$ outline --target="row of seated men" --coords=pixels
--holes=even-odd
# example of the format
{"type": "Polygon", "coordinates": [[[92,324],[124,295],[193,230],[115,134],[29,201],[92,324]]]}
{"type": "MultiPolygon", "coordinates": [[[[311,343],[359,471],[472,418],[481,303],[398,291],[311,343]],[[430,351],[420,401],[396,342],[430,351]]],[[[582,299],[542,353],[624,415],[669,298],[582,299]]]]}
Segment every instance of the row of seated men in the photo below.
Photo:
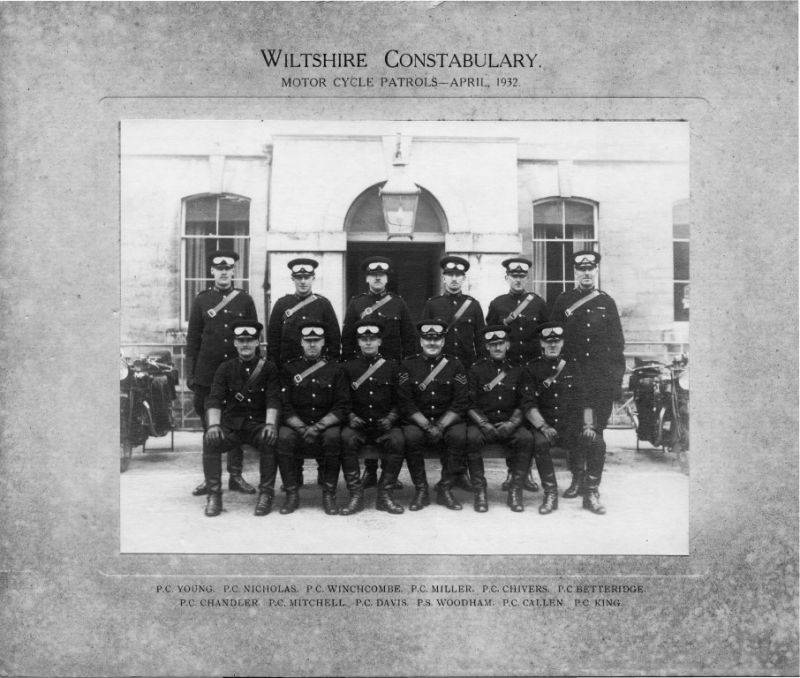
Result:
{"type": "MultiPolygon", "coordinates": [[[[360,340],[356,338],[357,323],[362,320],[377,322],[381,328],[381,358],[394,362],[419,352],[421,339],[401,297],[385,291],[392,262],[384,257],[371,257],[362,263],[368,290],[350,300],[341,334],[337,320],[329,301],[311,290],[318,261],[303,257],[288,262],[296,292],[277,300],[270,315],[266,356],[282,369],[306,352],[300,330],[306,322],[317,321],[323,328],[323,352],[328,361],[343,356],[346,361],[361,355],[360,340]]],[[[575,289],[562,294],[556,301],[551,315],[563,320],[564,357],[578,361],[578,367],[590,384],[599,446],[604,447],[602,436],[615,389],[619,387],[624,369],[622,332],[613,299],[596,288],[599,252],[583,251],[573,254],[576,282],[575,289]]],[[[205,406],[217,366],[236,355],[231,325],[236,320],[257,320],[255,305],[249,294],[233,286],[234,268],[239,256],[231,250],[214,251],[209,261],[214,284],[195,298],[190,315],[185,370],[188,385],[194,392],[195,408],[208,428],[205,406]]],[[[445,323],[442,344],[449,360],[457,359],[465,370],[489,355],[483,331],[486,327],[478,301],[460,291],[470,264],[461,257],[447,256],[441,260],[444,294],[427,301],[422,316],[445,323]]],[[[513,257],[503,262],[510,292],[491,301],[486,320],[505,329],[505,360],[513,367],[521,367],[541,354],[538,326],[547,319],[548,309],[540,296],[524,290],[532,262],[522,257],[513,257]]],[[[255,494],[255,489],[242,477],[243,457],[240,447],[228,451],[229,489],[255,494]]],[[[586,491],[586,470],[579,457],[569,456],[573,482],[566,494],[586,491]]],[[[365,459],[362,489],[377,484],[377,461],[365,459]]],[[[463,465],[454,472],[454,485],[471,489],[473,484],[463,465]]],[[[523,479],[524,488],[534,491],[538,490],[531,474],[523,479]]],[[[207,494],[209,488],[205,481],[194,490],[195,495],[207,494]]],[[[508,458],[509,473],[502,489],[510,487],[513,462],[508,458]]],[[[297,460],[298,485],[302,483],[302,459],[297,460]]]]}
{"type": "MultiPolygon", "coordinates": [[[[522,486],[533,457],[545,492],[539,512],[545,516],[558,508],[558,489],[549,446],[558,439],[588,471],[582,506],[595,513],[605,513],[597,492],[605,456],[591,404],[591,385],[586,383],[576,361],[562,360],[564,324],[552,321],[538,327],[542,356],[523,367],[508,361],[509,333],[506,325],[485,326],[480,333],[488,356],[467,369],[456,357],[444,353],[446,323],[434,319],[417,322],[421,353],[398,363],[381,356],[384,325],[376,320],[358,320],[355,326],[359,355],[343,364],[323,358],[326,325],[310,319],[299,325],[303,355],[285,364],[280,372],[273,362],[259,356],[259,339],[263,326],[255,320],[236,320],[232,326],[237,357],[223,363],[217,371],[205,404],[208,428],[204,437],[203,462],[207,495],[206,516],[218,516],[222,510],[221,455],[247,442],[260,450],[260,474],[255,514],[263,517],[272,510],[276,477],[279,469],[285,495],[280,514],[291,514],[300,506],[298,459],[313,455],[319,463],[323,510],[330,515],[352,515],[364,509],[364,488],[360,477],[359,452],[366,443],[379,447],[384,454],[375,507],[391,514],[404,513],[392,493],[405,460],[415,491],[408,508],[416,512],[431,504],[424,452],[427,447],[441,451],[441,477],[435,488],[437,503],[456,511],[463,507],[452,491],[458,474],[468,471],[475,512],[488,511],[487,488],[482,453],[488,443],[498,443],[506,447],[511,471],[507,503],[513,512],[523,511],[522,486]],[[336,495],[340,469],[348,491],[347,502],[338,507],[336,495]]],[[[579,489],[575,481],[564,496],[576,497],[579,489]]]]}

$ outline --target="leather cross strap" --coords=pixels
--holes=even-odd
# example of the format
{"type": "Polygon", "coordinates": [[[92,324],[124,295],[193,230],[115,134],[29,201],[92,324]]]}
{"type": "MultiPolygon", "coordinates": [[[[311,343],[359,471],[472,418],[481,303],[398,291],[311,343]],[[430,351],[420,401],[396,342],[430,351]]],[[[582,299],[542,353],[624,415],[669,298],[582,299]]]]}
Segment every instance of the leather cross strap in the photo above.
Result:
{"type": "Polygon", "coordinates": [[[233,290],[230,294],[226,296],[213,308],[208,310],[207,314],[210,318],[214,318],[218,313],[222,309],[239,294],[240,290],[233,290]]]}
{"type": "Polygon", "coordinates": [[[448,358],[444,357],[427,376],[424,381],[419,384],[418,387],[421,391],[425,391],[429,385],[433,380],[442,370],[448,362],[448,358]]]}
{"type": "Polygon", "coordinates": [[[472,303],[472,299],[467,299],[459,308],[456,312],[452,320],[448,326],[446,332],[453,328],[461,317],[463,316],[467,309],[472,303]]]}
{"type": "Polygon", "coordinates": [[[534,298],[532,294],[528,294],[507,317],[503,320],[503,324],[508,325],[521,315],[524,310],[534,298]]]}
{"type": "Polygon", "coordinates": [[[369,306],[362,311],[360,315],[360,319],[363,319],[373,313],[392,299],[392,297],[389,293],[373,306],[369,306]]]}
{"type": "Polygon", "coordinates": [[[553,382],[557,379],[566,364],[565,360],[561,359],[558,364],[556,372],[552,375],[544,380],[542,385],[546,388],[549,388],[553,382]]]}
{"type": "Polygon", "coordinates": [[[294,306],[286,310],[283,315],[284,319],[287,319],[302,308],[318,299],[318,295],[312,294],[304,299],[294,306]]]}
{"type": "Polygon", "coordinates": [[[583,297],[577,301],[575,303],[565,310],[565,316],[569,318],[579,307],[588,302],[596,298],[601,294],[599,290],[594,290],[589,294],[583,297]]]}
{"type": "Polygon", "coordinates": [[[486,392],[490,392],[493,388],[499,384],[506,375],[506,372],[502,371],[497,375],[488,383],[483,386],[483,390],[486,392]]]}
{"type": "Polygon", "coordinates": [[[304,372],[294,375],[293,379],[295,384],[299,384],[307,377],[313,373],[320,369],[327,364],[325,360],[321,359],[313,365],[306,369],[304,372]]]}
{"type": "Polygon", "coordinates": [[[239,392],[233,395],[235,399],[240,402],[244,401],[246,396],[242,392],[254,385],[264,366],[266,361],[264,358],[260,358],[256,366],[247,381],[239,392]]]}
{"type": "Polygon", "coordinates": [[[383,358],[380,358],[363,373],[359,379],[351,383],[352,389],[355,391],[371,376],[387,361],[383,358]]]}

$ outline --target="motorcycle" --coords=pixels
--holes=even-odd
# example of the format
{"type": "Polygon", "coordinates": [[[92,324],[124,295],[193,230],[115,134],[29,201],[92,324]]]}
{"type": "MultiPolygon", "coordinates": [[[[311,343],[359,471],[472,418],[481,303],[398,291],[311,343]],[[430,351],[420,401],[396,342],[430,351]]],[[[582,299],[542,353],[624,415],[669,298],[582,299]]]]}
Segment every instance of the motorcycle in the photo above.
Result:
{"type": "Polygon", "coordinates": [[[120,355],[120,472],[126,471],[131,459],[133,448],[140,445],[144,447],[148,437],[163,437],[173,430],[172,402],[176,396],[176,386],[178,382],[178,371],[172,363],[172,357],[170,351],[156,351],[134,360],[120,355]]]}
{"type": "Polygon", "coordinates": [[[669,365],[653,360],[635,359],[635,364],[629,382],[629,388],[632,392],[634,406],[629,411],[637,433],[637,452],[640,439],[679,456],[689,451],[689,379],[688,356],[682,355],[669,365]]]}

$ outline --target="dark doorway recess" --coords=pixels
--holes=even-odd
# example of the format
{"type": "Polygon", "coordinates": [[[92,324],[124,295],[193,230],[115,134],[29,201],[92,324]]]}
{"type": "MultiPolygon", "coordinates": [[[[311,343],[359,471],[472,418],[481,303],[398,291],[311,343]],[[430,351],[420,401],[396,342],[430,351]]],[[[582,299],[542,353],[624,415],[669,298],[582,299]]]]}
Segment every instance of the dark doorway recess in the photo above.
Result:
{"type": "Polygon", "coordinates": [[[388,287],[389,291],[401,295],[406,302],[415,321],[419,319],[425,302],[428,298],[440,293],[441,270],[439,266],[439,260],[444,254],[444,243],[440,242],[411,243],[393,241],[395,242],[349,242],[346,259],[346,295],[348,300],[354,296],[367,290],[366,277],[361,267],[361,261],[372,256],[385,256],[393,261],[393,270],[389,277],[388,287]]]}

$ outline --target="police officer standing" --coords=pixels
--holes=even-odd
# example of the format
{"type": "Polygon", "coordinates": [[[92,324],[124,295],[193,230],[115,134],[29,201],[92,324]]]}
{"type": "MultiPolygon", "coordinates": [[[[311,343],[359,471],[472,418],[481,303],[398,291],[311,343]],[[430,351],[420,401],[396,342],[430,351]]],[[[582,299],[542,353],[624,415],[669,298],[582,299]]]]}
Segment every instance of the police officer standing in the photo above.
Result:
{"type": "MultiPolygon", "coordinates": [[[[367,319],[381,322],[383,326],[381,353],[388,360],[401,361],[404,357],[414,355],[418,347],[416,334],[406,302],[399,295],[387,292],[388,277],[391,272],[391,260],[381,256],[374,256],[363,261],[362,266],[368,287],[368,291],[352,298],[348,305],[345,315],[342,332],[342,359],[346,361],[360,355],[355,328],[357,321],[367,319]]],[[[366,460],[364,474],[362,478],[364,489],[377,486],[377,460],[366,460]]],[[[395,483],[395,489],[400,489],[400,483],[395,483]]]]}
{"type": "Polygon", "coordinates": [[[446,324],[440,321],[426,320],[417,323],[422,353],[401,363],[398,382],[398,390],[404,421],[403,432],[405,437],[407,465],[415,488],[415,495],[408,509],[419,510],[430,503],[422,449],[426,444],[443,448],[441,480],[437,485],[437,502],[452,510],[460,510],[462,506],[453,495],[454,477],[453,469],[463,467],[466,441],[466,424],[463,419],[469,403],[469,396],[466,371],[458,359],[443,354],[446,324]]]}
{"type": "MultiPolygon", "coordinates": [[[[277,365],[281,366],[303,355],[299,328],[300,324],[308,320],[323,322],[326,329],[325,336],[325,353],[330,360],[338,360],[341,340],[338,320],[330,301],[322,295],[313,292],[312,288],[319,262],[312,258],[295,258],[287,263],[295,289],[294,293],[283,296],[275,302],[270,315],[267,333],[267,357],[277,365]]],[[[304,460],[301,455],[296,461],[296,479],[299,486],[303,485],[304,460]]]]}
{"type": "MultiPolygon", "coordinates": [[[[501,262],[507,271],[505,277],[510,292],[497,297],[490,302],[486,318],[487,325],[502,324],[507,327],[510,345],[508,352],[508,361],[521,366],[540,355],[537,326],[549,319],[547,306],[545,300],[537,294],[525,290],[526,284],[532,264],[531,260],[523,257],[512,257],[501,262]]],[[[527,474],[523,483],[523,488],[529,491],[537,491],[538,487],[531,473],[527,474]]],[[[508,490],[513,467],[509,464],[507,477],[502,486],[502,490],[508,490]]],[[[506,462],[510,464],[510,456],[506,462]]]]}
{"type": "MultiPolygon", "coordinates": [[[[342,430],[343,457],[358,476],[358,455],[364,444],[371,443],[381,448],[385,456],[381,477],[378,482],[376,509],[393,514],[403,514],[403,507],[393,501],[392,490],[402,466],[404,455],[404,437],[401,429],[395,425],[399,417],[397,392],[398,366],[395,361],[384,358],[380,353],[383,324],[373,320],[360,320],[354,325],[361,354],[344,365],[345,376],[350,386],[351,410],[348,423],[342,430]]],[[[341,514],[348,515],[348,509],[342,509],[341,514]]],[[[349,472],[345,466],[345,478],[349,472]]]]}
{"type": "MultiPolygon", "coordinates": [[[[240,257],[234,250],[216,250],[210,256],[210,271],[214,281],[213,286],[199,293],[192,303],[189,318],[185,362],[186,386],[193,391],[193,405],[201,420],[204,430],[207,428],[205,400],[210,391],[215,372],[222,362],[237,356],[233,344],[232,323],[238,319],[257,320],[257,311],[252,297],[242,290],[234,287],[234,264],[240,257]]],[[[228,451],[227,469],[230,475],[228,489],[254,495],[255,489],[242,478],[243,464],[243,453],[240,447],[228,451]]],[[[207,486],[205,481],[194,489],[193,496],[205,495],[208,491],[207,486]]]]}
{"type": "Polygon", "coordinates": [[[543,356],[528,364],[523,373],[523,407],[527,419],[534,430],[534,456],[544,489],[544,500],[539,510],[543,515],[558,509],[558,491],[549,447],[554,444],[567,448],[571,459],[582,465],[587,464],[593,479],[592,488],[584,497],[584,507],[600,515],[606,511],[600,504],[597,490],[604,462],[605,448],[597,431],[597,420],[587,392],[582,366],[575,360],[562,355],[566,326],[556,320],[541,324],[539,331],[543,356]]]}
{"type": "Polygon", "coordinates": [[[428,299],[423,308],[422,319],[437,319],[446,322],[446,328],[444,352],[457,358],[466,369],[479,358],[485,355],[483,343],[480,333],[485,324],[483,312],[479,302],[473,297],[462,292],[462,288],[470,265],[467,260],[457,256],[445,256],[440,261],[444,294],[428,299]]]}
{"type": "MultiPolygon", "coordinates": [[[[564,357],[576,359],[586,380],[587,398],[594,408],[595,428],[601,445],[605,448],[603,434],[612,410],[614,400],[621,395],[621,383],[625,372],[624,339],[618,311],[614,300],[607,294],[597,288],[598,265],[602,255],[591,250],[583,250],[573,253],[576,286],[573,290],[562,293],[555,301],[551,318],[564,323],[564,357]]],[[[570,466],[573,476],[571,485],[564,493],[564,497],[575,497],[591,486],[596,490],[599,477],[587,477],[588,469],[584,467],[580,459],[570,458],[570,466]]]]}
{"type": "MultiPolygon", "coordinates": [[[[309,320],[299,325],[303,356],[285,365],[282,373],[283,391],[283,422],[278,434],[278,455],[304,455],[305,451],[312,451],[321,469],[323,508],[327,515],[338,515],[335,496],[340,463],[341,441],[341,426],[347,419],[350,407],[349,390],[341,364],[323,359],[325,328],[321,322],[309,320]]],[[[345,475],[351,500],[347,508],[354,512],[359,503],[363,506],[363,496],[356,462],[355,472],[346,466],[345,475]]],[[[291,513],[299,507],[299,495],[294,467],[290,479],[284,478],[285,501],[281,514],[291,513]]]]}
{"type": "Polygon", "coordinates": [[[507,457],[511,475],[508,503],[515,512],[521,504],[522,483],[530,467],[533,442],[532,434],[520,424],[524,421],[521,406],[522,391],[520,387],[522,368],[508,360],[507,353],[510,345],[508,328],[501,324],[484,327],[482,334],[490,357],[478,361],[468,370],[470,401],[468,413],[471,421],[467,429],[467,465],[475,493],[474,508],[477,512],[486,512],[488,507],[482,450],[485,445],[496,442],[504,445],[508,451],[507,457]]]}
{"type": "MultiPolygon", "coordinates": [[[[256,516],[266,516],[272,508],[276,470],[275,443],[277,439],[277,427],[280,404],[280,382],[276,365],[259,355],[259,335],[263,327],[258,321],[239,319],[230,324],[238,357],[223,362],[217,370],[206,403],[206,419],[208,424],[203,443],[203,466],[208,495],[205,515],[211,517],[219,515],[222,510],[221,455],[246,443],[253,445],[260,451],[260,471],[259,494],[255,510],[256,516]]],[[[291,467],[286,458],[280,468],[291,467]]]]}
{"type": "Polygon", "coordinates": [[[314,320],[324,323],[326,329],[325,342],[327,358],[338,361],[340,346],[340,338],[339,323],[332,305],[328,299],[312,290],[316,270],[319,264],[314,258],[296,258],[287,263],[296,292],[279,298],[273,306],[270,316],[267,333],[267,356],[278,366],[303,355],[299,325],[307,320],[314,320]]]}

